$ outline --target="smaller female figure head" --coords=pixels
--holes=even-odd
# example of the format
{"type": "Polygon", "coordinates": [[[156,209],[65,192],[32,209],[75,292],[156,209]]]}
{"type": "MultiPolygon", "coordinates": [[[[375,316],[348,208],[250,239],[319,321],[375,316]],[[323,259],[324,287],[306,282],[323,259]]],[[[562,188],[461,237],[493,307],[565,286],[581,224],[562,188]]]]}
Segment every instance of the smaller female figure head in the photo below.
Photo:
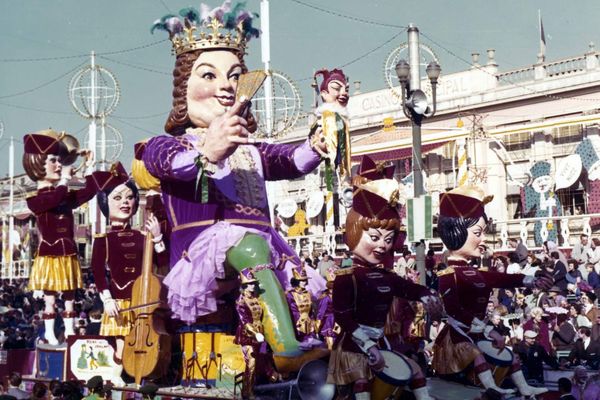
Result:
{"type": "Polygon", "coordinates": [[[486,196],[480,188],[473,186],[462,186],[440,195],[440,214],[438,220],[438,233],[442,241],[449,250],[452,256],[466,260],[475,257],[480,257],[486,248],[485,241],[485,231],[488,220],[484,207],[494,196],[486,196]]]}
{"type": "Polygon", "coordinates": [[[68,155],[68,150],[65,144],[61,139],[65,136],[64,132],[60,133],[49,129],[36,132],[24,136],[24,152],[22,160],[23,166],[29,178],[35,181],[46,181],[54,184],[60,180],[63,163],[62,160],[68,155]]]}
{"type": "Polygon", "coordinates": [[[111,189],[104,191],[98,192],[98,204],[102,213],[111,222],[118,222],[123,224],[127,223],[136,212],[139,204],[139,192],[135,184],[131,179],[125,183],[119,185],[111,189]]]}
{"type": "Polygon", "coordinates": [[[398,188],[398,182],[391,178],[393,174],[393,166],[384,167],[376,164],[368,157],[364,155],[358,174],[353,180],[354,186],[352,208],[348,213],[346,220],[346,226],[345,241],[355,258],[368,265],[375,265],[384,263],[393,262],[393,250],[396,244],[396,240],[401,226],[399,213],[397,207],[399,193],[398,188]]]}

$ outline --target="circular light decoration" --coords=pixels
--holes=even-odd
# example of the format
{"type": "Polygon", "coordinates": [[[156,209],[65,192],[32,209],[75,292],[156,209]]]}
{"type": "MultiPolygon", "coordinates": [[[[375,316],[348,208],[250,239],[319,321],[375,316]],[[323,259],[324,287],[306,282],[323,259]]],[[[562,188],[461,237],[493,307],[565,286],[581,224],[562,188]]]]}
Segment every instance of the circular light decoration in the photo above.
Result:
{"type": "MultiPolygon", "coordinates": [[[[401,89],[395,69],[399,60],[403,59],[407,61],[409,60],[408,43],[402,43],[401,45],[390,52],[385,61],[384,68],[384,77],[387,87],[391,89],[392,93],[399,98],[401,97],[401,89]]],[[[427,78],[426,69],[427,65],[431,62],[434,61],[439,64],[439,60],[433,49],[426,45],[420,43],[419,45],[420,63],[421,88],[429,97],[431,94],[431,84],[427,78]]],[[[441,81],[441,77],[438,81],[438,88],[441,81]]]]}
{"type": "MultiPolygon", "coordinates": [[[[99,125],[99,131],[96,135],[95,149],[104,149],[104,154],[99,153],[95,155],[96,161],[99,164],[103,164],[108,165],[116,161],[117,161],[123,150],[123,137],[119,130],[104,121],[99,125]]],[[[92,144],[90,143],[89,130],[85,137],[84,142],[84,148],[92,148],[92,144]]]]}
{"type": "Polygon", "coordinates": [[[72,105],[78,114],[87,119],[106,117],[115,110],[120,98],[120,91],[118,83],[114,75],[108,70],[103,67],[96,64],[94,67],[87,66],[79,70],[72,78],[69,84],[69,98],[72,105]]]}
{"type": "Polygon", "coordinates": [[[257,92],[252,101],[253,111],[257,119],[258,127],[255,136],[261,138],[274,138],[281,137],[291,130],[298,120],[302,107],[302,101],[299,90],[294,82],[290,78],[279,72],[270,70],[270,74],[257,92]]]}

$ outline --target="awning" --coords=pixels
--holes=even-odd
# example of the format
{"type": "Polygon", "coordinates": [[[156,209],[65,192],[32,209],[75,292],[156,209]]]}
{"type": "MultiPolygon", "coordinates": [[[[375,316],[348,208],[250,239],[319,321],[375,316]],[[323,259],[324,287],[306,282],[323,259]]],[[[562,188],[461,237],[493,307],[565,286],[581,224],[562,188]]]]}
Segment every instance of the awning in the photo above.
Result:
{"type": "MultiPolygon", "coordinates": [[[[400,160],[407,159],[412,157],[412,146],[408,147],[382,151],[366,154],[352,156],[352,162],[360,163],[362,159],[363,155],[367,155],[375,161],[380,162],[394,160],[400,160]]],[[[432,151],[441,147],[450,141],[441,141],[435,143],[425,144],[421,146],[421,150],[422,154],[432,151]]]]}

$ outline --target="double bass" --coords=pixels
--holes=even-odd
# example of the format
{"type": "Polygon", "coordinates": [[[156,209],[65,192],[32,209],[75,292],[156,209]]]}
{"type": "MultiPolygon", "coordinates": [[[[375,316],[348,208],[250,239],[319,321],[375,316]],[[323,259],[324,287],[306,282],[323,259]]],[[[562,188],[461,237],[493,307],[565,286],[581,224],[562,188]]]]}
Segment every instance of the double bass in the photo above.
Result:
{"type": "Polygon", "coordinates": [[[171,341],[166,329],[165,320],[160,315],[160,311],[164,310],[161,294],[162,284],[159,278],[152,272],[153,260],[153,243],[151,233],[147,231],[144,246],[142,273],[134,283],[132,292],[131,305],[126,311],[130,311],[133,315],[132,320],[132,327],[124,342],[123,359],[123,367],[126,372],[135,379],[135,383],[139,385],[144,377],[158,377],[165,374],[170,361],[170,355],[171,341]]]}

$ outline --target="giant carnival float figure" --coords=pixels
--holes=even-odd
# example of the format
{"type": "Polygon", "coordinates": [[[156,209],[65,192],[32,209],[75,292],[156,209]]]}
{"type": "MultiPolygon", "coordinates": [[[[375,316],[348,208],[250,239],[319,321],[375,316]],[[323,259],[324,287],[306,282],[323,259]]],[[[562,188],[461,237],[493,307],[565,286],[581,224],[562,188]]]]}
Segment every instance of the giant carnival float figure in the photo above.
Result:
{"type": "Polygon", "coordinates": [[[87,169],[91,168],[93,155],[88,151],[79,151],[76,139],[70,135],[52,130],[45,130],[25,135],[24,140],[23,166],[26,173],[37,185],[37,191],[27,198],[27,205],[35,216],[40,238],[29,281],[29,289],[35,291],[43,291],[45,304],[43,316],[45,331],[45,339],[51,346],[60,344],[54,331],[56,295],[61,292],[66,305],[63,315],[66,337],[74,335],[74,320],[75,314],[73,306],[75,290],[83,287],[76,243],[74,237],[74,224],[73,211],[94,197],[97,192],[107,187],[119,184],[123,179],[122,170],[114,165],[108,172],[96,171],[86,175],[84,188],[69,191],[68,185],[73,177],[73,164],[79,154],[85,154],[87,169]]]}
{"type": "Polygon", "coordinates": [[[314,74],[314,86],[318,93],[316,97],[321,99],[322,105],[315,104],[315,115],[317,119],[311,129],[315,130],[320,127],[323,133],[324,142],[327,152],[322,153],[325,163],[325,176],[328,191],[333,190],[333,180],[334,168],[339,172],[338,181],[342,190],[349,188],[351,169],[351,155],[349,125],[349,116],[347,108],[349,97],[348,79],[342,70],[338,69],[329,70],[321,69],[314,74]],[[317,76],[322,76],[321,85],[318,84],[317,76]]]}
{"type": "Polygon", "coordinates": [[[486,388],[492,388],[502,393],[512,393],[512,390],[499,388],[502,381],[509,374],[522,396],[536,395],[546,392],[547,388],[537,388],[528,385],[521,370],[519,361],[508,349],[504,348],[504,337],[486,322],[486,307],[493,288],[537,287],[544,290],[551,287],[552,279],[546,276],[536,277],[519,274],[507,274],[488,271],[471,266],[470,262],[480,257],[485,247],[485,234],[488,218],[483,207],[490,201],[492,196],[485,196],[482,190],[473,186],[461,186],[440,195],[440,211],[437,228],[441,239],[449,251],[447,268],[439,273],[439,291],[442,296],[449,322],[438,335],[433,348],[434,355],[432,365],[437,375],[446,378],[482,384],[486,388]],[[494,367],[495,377],[491,374],[494,367]]]}
{"type": "Polygon", "coordinates": [[[167,254],[158,219],[150,213],[146,221],[145,227],[152,236],[154,254],[144,255],[146,233],[131,228],[131,218],[137,211],[139,203],[139,191],[134,182],[130,180],[125,183],[110,189],[97,193],[99,208],[109,221],[109,229],[107,233],[96,235],[93,245],[91,266],[94,277],[104,308],[99,335],[109,337],[116,337],[115,363],[122,366],[122,361],[124,346],[124,337],[128,336],[133,325],[134,317],[130,311],[133,289],[136,281],[142,274],[144,259],[145,255],[157,261],[152,264],[161,265],[167,262],[159,259],[167,254]]]}
{"type": "MultiPolygon", "coordinates": [[[[176,57],[174,73],[173,108],[165,125],[166,135],[151,138],[147,143],[142,159],[148,172],[160,181],[162,197],[172,229],[170,255],[171,270],[163,282],[168,288],[168,302],[174,317],[188,324],[215,324],[225,327],[234,320],[234,300],[222,301],[221,296],[230,294],[238,286],[237,275],[243,268],[259,266],[232,264],[226,260],[228,250],[245,246],[245,240],[255,245],[257,240],[264,242],[270,253],[267,264],[254,271],[262,289],[261,297],[267,308],[265,312],[265,338],[276,355],[293,364],[302,361],[297,356],[302,353],[295,337],[283,289],[289,285],[293,268],[300,265],[300,260],[284,239],[277,234],[271,224],[265,180],[297,179],[317,167],[321,159],[320,152],[326,152],[320,128],[299,145],[257,143],[252,136],[258,125],[250,112],[248,97],[235,100],[239,77],[247,71],[244,58],[248,40],[259,33],[252,25],[252,14],[227,0],[221,7],[211,10],[203,4],[201,13],[191,8],[180,10],[180,17],[169,15],[156,22],[153,28],[168,31],[176,57]]],[[[316,297],[325,287],[324,279],[311,269],[308,290],[316,297]]],[[[281,362],[277,365],[280,370],[287,368],[281,362]]]]}
{"type": "Polygon", "coordinates": [[[359,175],[353,179],[353,203],[346,220],[346,243],[353,254],[353,267],[337,271],[332,294],[335,320],[341,328],[330,357],[328,383],[336,384],[341,394],[360,399],[385,399],[399,389],[390,385],[402,386],[408,384],[417,400],[430,399],[426,386],[425,376],[416,362],[390,350],[384,335],[384,327],[393,299],[399,297],[422,302],[432,314],[441,314],[441,303],[438,297],[432,294],[426,287],[415,284],[396,275],[392,270],[394,245],[400,230],[398,203],[398,182],[393,179],[393,168],[376,164],[365,155],[360,166],[359,175]],[[375,374],[383,380],[375,380],[375,374]]]}

